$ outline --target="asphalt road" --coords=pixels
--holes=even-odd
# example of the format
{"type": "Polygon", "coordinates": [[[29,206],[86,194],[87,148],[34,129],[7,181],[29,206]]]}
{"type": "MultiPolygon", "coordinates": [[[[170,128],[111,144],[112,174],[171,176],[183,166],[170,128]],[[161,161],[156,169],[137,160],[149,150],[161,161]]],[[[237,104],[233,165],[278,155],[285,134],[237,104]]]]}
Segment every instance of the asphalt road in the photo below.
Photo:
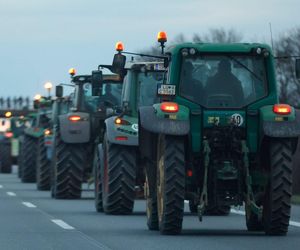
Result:
{"type": "Polygon", "coordinates": [[[146,225],[145,210],[145,202],[141,200],[136,201],[134,214],[129,216],[110,216],[95,212],[92,191],[84,191],[82,200],[54,200],[50,198],[50,192],[36,191],[36,184],[25,184],[20,182],[14,169],[14,174],[0,174],[0,249],[8,250],[15,249],[36,249],[40,250],[45,249],[88,249],[152,249],[203,249],[207,250],[212,249],[217,250],[222,249],[273,249],[299,249],[300,243],[300,206],[293,206],[291,223],[288,235],[279,237],[266,236],[262,233],[251,233],[246,230],[245,221],[242,210],[234,210],[228,217],[204,217],[204,221],[200,223],[197,217],[186,212],[184,219],[182,235],[173,236],[162,236],[157,232],[148,230],[146,225]]]}

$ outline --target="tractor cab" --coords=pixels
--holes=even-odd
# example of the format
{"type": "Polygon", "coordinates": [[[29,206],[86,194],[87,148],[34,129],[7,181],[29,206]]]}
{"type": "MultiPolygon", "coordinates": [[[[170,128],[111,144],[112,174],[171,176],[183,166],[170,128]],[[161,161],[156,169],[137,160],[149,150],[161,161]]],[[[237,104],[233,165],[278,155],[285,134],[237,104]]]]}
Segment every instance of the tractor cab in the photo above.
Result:
{"type": "Polygon", "coordinates": [[[72,81],[75,85],[73,110],[91,113],[104,112],[106,107],[112,107],[120,105],[120,100],[122,85],[122,81],[118,75],[102,75],[102,71],[93,71],[91,75],[80,75],[72,77],[72,81]],[[101,75],[96,77],[95,76],[96,74],[101,75]]]}

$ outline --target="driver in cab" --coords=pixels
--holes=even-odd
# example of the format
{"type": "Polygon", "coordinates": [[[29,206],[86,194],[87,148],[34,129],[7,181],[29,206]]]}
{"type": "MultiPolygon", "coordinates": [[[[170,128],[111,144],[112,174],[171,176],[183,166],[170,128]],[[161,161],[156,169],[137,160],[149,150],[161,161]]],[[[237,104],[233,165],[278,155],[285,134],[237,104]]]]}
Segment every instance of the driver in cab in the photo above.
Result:
{"type": "Polygon", "coordinates": [[[209,102],[210,97],[220,95],[227,95],[231,97],[233,102],[232,105],[237,106],[241,106],[244,102],[244,94],[241,82],[238,79],[231,71],[231,64],[229,60],[225,59],[222,59],[218,65],[218,70],[216,74],[208,79],[207,82],[205,89],[206,94],[207,98],[207,102],[209,102]]]}
{"type": "Polygon", "coordinates": [[[194,101],[203,99],[204,95],[205,96],[202,82],[198,80],[193,78],[193,74],[194,68],[193,64],[188,61],[183,64],[182,71],[182,84],[180,85],[181,89],[180,90],[182,95],[191,99],[194,101]]]}
{"type": "Polygon", "coordinates": [[[114,106],[118,104],[118,99],[114,96],[112,92],[112,88],[111,84],[107,84],[105,87],[105,91],[104,100],[105,101],[109,103],[109,105],[114,106]]]}

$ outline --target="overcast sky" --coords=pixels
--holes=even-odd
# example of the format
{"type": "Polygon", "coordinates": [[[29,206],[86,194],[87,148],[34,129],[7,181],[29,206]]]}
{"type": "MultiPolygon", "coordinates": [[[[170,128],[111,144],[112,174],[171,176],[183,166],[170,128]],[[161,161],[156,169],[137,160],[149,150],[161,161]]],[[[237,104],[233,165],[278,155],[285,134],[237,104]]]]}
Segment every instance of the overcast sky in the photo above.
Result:
{"type": "Polygon", "coordinates": [[[206,33],[209,29],[222,27],[226,29],[234,28],[243,35],[245,41],[256,41],[270,43],[269,23],[272,23],[273,34],[275,38],[286,30],[300,26],[300,0],[253,0],[249,1],[239,0],[171,0],[167,1],[159,0],[106,0],[0,0],[0,96],[28,95],[32,98],[35,93],[45,94],[43,86],[46,81],[50,81],[56,84],[69,81],[68,72],[69,67],[75,67],[79,74],[88,74],[100,64],[109,64],[112,60],[115,42],[122,40],[127,51],[137,51],[154,45],[158,30],[165,30],[170,40],[180,33],[184,34],[187,38],[191,38],[194,33],[206,33]]]}

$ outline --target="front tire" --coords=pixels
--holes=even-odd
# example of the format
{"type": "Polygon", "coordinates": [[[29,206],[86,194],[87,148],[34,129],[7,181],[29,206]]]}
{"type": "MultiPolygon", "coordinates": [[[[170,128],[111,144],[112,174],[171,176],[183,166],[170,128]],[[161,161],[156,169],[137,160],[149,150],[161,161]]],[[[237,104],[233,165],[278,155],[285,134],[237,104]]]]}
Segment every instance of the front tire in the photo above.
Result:
{"type": "Polygon", "coordinates": [[[23,135],[21,140],[20,138],[20,144],[19,144],[20,146],[18,160],[18,178],[20,178],[21,180],[22,174],[22,163],[23,165],[22,161],[24,160],[22,160],[24,152],[24,150],[23,135]]]}
{"type": "Polygon", "coordinates": [[[103,212],[102,190],[101,170],[101,169],[103,166],[103,152],[102,143],[99,147],[96,145],[95,149],[93,165],[94,169],[95,190],[95,207],[97,212],[103,212]]]}
{"type": "Polygon", "coordinates": [[[11,148],[11,144],[9,141],[5,141],[0,143],[0,173],[11,173],[12,171],[12,163],[11,148]]]}
{"type": "Polygon", "coordinates": [[[158,209],[159,229],[162,234],[180,234],[182,227],[182,223],[184,211],[185,181],[185,164],[184,143],[182,138],[173,136],[160,135],[159,139],[157,157],[158,166],[157,171],[157,203],[158,209]]]}
{"type": "MultiPolygon", "coordinates": [[[[151,183],[151,185],[156,185],[151,188],[150,187],[149,180],[148,176],[146,176],[145,187],[146,209],[147,221],[147,225],[149,230],[159,230],[158,213],[157,207],[157,203],[156,184],[155,183],[151,183]]],[[[152,182],[154,181],[153,179],[152,182]]]]}
{"type": "Polygon", "coordinates": [[[287,235],[289,223],[291,206],[292,184],[292,142],[288,139],[270,139],[270,163],[269,182],[266,189],[265,194],[264,206],[263,213],[264,229],[266,234],[271,235],[287,235]]]}
{"type": "Polygon", "coordinates": [[[37,169],[36,171],[37,175],[36,180],[37,178],[37,189],[40,190],[50,190],[50,162],[47,157],[47,149],[44,143],[44,137],[42,136],[43,137],[39,138],[37,150],[37,169]]]}
{"type": "Polygon", "coordinates": [[[22,158],[22,173],[21,178],[22,182],[27,183],[32,183],[36,182],[36,157],[37,143],[37,139],[29,136],[25,134],[23,143],[24,143],[22,158]]]}

